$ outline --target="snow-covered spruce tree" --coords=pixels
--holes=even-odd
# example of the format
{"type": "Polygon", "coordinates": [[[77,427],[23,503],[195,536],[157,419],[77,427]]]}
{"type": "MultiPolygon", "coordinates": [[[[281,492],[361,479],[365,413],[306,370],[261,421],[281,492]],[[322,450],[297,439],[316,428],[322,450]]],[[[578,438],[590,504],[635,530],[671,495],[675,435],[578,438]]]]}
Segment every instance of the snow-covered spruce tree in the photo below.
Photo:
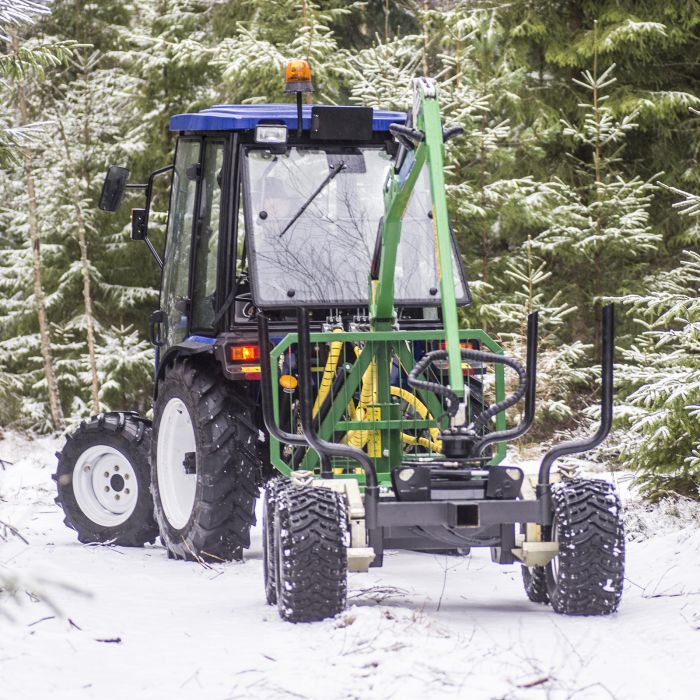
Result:
{"type": "Polygon", "coordinates": [[[561,292],[550,293],[547,283],[552,276],[544,261],[534,255],[530,241],[521,249],[507,259],[497,298],[482,307],[482,314],[499,332],[495,335],[508,354],[520,359],[524,363],[526,358],[527,314],[539,311],[537,382],[537,409],[535,429],[527,437],[532,440],[540,428],[542,434],[551,435],[552,428],[565,426],[574,417],[574,410],[579,402],[575,400],[577,392],[590,386],[594,378],[592,371],[587,365],[590,346],[578,340],[568,343],[561,343],[562,332],[576,308],[565,301],[561,292]]]}
{"type": "Polygon", "coordinates": [[[632,347],[623,351],[623,357],[617,372],[620,391],[626,397],[617,413],[621,418],[618,431],[621,447],[620,458],[624,464],[636,470],[638,482],[646,496],[655,499],[668,495],[679,494],[700,500],[700,253],[700,197],[672,188],[675,193],[684,196],[677,208],[697,219],[687,234],[690,245],[676,268],[648,277],[642,293],[625,295],[618,300],[626,306],[642,330],[632,347]]]}
{"type": "Polygon", "coordinates": [[[50,224],[51,240],[64,251],[62,274],[52,295],[66,340],[58,365],[62,390],[78,413],[73,412],[74,419],[105,409],[124,409],[142,406],[148,383],[141,380],[149,376],[152,365],[152,353],[145,352],[147,344],[130,336],[128,343],[135,346],[132,361],[135,382],[126,380],[122,392],[115,392],[113,374],[101,358],[113,350],[118,355],[122,355],[125,325],[144,318],[157,299],[157,293],[151,287],[141,286],[135,276],[125,269],[125,257],[140,254],[147,259],[147,252],[126,240],[122,230],[116,236],[103,229],[106,217],[98,211],[96,204],[106,163],[127,161],[120,136],[130,128],[128,106],[133,93],[133,79],[112,68],[101,68],[106,58],[97,52],[77,52],[69,67],[70,79],[64,83],[58,75],[49,113],[54,117],[56,138],[43,154],[52,177],[41,180],[46,192],[45,217],[50,224]],[[85,410],[85,387],[90,387],[89,410],[85,410]],[[73,344],[79,341],[83,344],[79,351],[73,344]]]}
{"type": "Polygon", "coordinates": [[[449,197],[453,221],[470,276],[480,290],[483,285],[482,303],[491,303],[497,296],[505,262],[527,238],[541,227],[543,220],[539,196],[540,186],[531,174],[534,165],[542,156],[533,141],[533,120],[523,107],[522,97],[526,70],[515,61],[496,10],[480,8],[470,3],[457,3],[454,9],[443,14],[444,30],[440,46],[441,104],[445,122],[462,126],[465,134],[448,144],[446,166],[449,197]]]}
{"type": "Polygon", "coordinates": [[[576,336],[593,333],[598,346],[599,334],[600,303],[596,303],[594,315],[590,314],[590,306],[600,297],[614,295],[626,289],[647,270],[647,262],[657,249],[662,237],[651,228],[649,218],[651,195],[655,188],[651,181],[626,177],[619,162],[627,133],[635,128],[634,113],[618,120],[606,106],[606,89],[615,82],[613,64],[599,75],[595,58],[592,71],[584,71],[582,79],[573,81],[588,92],[589,100],[580,104],[585,114],[579,123],[562,119],[564,137],[570,138],[574,165],[573,183],[557,179],[546,186],[550,223],[533,241],[534,249],[547,259],[554,274],[565,281],[564,298],[578,306],[575,331],[576,336]]]}
{"type": "Polygon", "coordinates": [[[338,53],[340,46],[333,27],[335,21],[355,15],[359,16],[362,6],[361,2],[344,3],[337,7],[328,7],[329,3],[306,0],[291,4],[281,4],[272,0],[245,0],[240,5],[248,10],[246,19],[237,23],[235,36],[224,39],[215,49],[212,62],[222,69],[225,88],[230,100],[248,103],[291,100],[283,91],[282,76],[286,60],[290,58],[301,58],[310,62],[316,92],[315,101],[337,101],[339,88],[336,68],[340,60],[338,53]]]}
{"type": "MultiPolygon", "coordinates": [[[[4,161],[14,160],[25,197],[26,218],[25,243],[31,251],[32,289],[30,308],[37,317],[41,355],[50,415],[50,425],[55,430],[62,429],[64,420],[63,412],[54,369],[44,284],[44,271],[41,250],[41,223],[38,213],[39,202],[36,189],[36,170],[34,148],[34,141],[27,139],[28,133],[37,136],[36,124],[30,112],[31,95],[43,79],[45,68],[57,66],[68,58],[73,42],[38,43],[34,42],[22,43],[17,25],[5,31],[0,23],[0,36],[10,40],[6,44],[6,52],[0,56],[0,75],[3,79],[1,88],[5,94],[5,102],[12,110],[5,119],[11,119],[14,125],[4,143],[0,141],[0,155],[4,154],[4,161]]],[[[31,20],[32,15],[47,13],[47,2],[26,2],[4,2],[1,6],[0,21],[15,25],[31,20]]]]}

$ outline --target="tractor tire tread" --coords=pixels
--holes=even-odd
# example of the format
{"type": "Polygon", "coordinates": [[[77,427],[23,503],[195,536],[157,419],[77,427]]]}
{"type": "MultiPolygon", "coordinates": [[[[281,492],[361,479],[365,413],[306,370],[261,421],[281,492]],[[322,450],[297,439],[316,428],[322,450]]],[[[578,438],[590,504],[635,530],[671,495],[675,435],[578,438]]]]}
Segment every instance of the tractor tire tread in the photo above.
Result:
{"type": "Polygon", "coordinates": [[[276,588],[277,574],[277,554],[274,543],[275,512],[279,493],[291,484],[290,478],[281,476],[270,479],[265,486],[265,493],[263,501],[263,567],[265,594],[267,605],[273,605],[277,604],[277,592],[276,588]]]}
{"type": "MultiPolygon", "coordinates": [[[[193,425],[199,436],[198,446],[202,459],[198,458],[198,469],[205,469],[198,476],[199,481],[193,514],[183,531],[175,531],[170,527],[160,504],[159,495],[155,494],[156,514],[164,541],[171,558],[193,561],[225,561],[242,559],[244,549],[250,547],[250,529],[255,523],[255,505],[258,495],[258,477],[261,467],[257,445],[258,435],[249,417],[254,411],[253,407],[234,394],[232,389],[215,368],[186,358],[173,363],[159,383],[159,398],[171,387],[184,387],[193,404],[193,425]]],[[[154,491],[157,491],[157,483],[155,453],[156,439],[153,448],[154,491]]]]}

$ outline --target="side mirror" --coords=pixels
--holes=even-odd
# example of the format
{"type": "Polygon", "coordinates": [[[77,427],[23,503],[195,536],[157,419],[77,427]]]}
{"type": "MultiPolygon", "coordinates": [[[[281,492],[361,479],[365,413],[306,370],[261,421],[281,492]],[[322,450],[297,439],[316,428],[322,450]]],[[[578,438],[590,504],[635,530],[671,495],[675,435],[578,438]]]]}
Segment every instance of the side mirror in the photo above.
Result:
{"type": "Polygon", "coordinates": [[[110,166],[107,173],[102,189],[98,205],[100,210],[113,212],[119,207],[125,191],[129,175],[129,169],[119,166],[110,166]]]}
{"type": "Polygon", "coordinates": [[[147,236],[147,216],[146,209],[140,208],[136,208],[131,210],[131,239],[135,241],[140,240],[146,240],[147,236]]]}

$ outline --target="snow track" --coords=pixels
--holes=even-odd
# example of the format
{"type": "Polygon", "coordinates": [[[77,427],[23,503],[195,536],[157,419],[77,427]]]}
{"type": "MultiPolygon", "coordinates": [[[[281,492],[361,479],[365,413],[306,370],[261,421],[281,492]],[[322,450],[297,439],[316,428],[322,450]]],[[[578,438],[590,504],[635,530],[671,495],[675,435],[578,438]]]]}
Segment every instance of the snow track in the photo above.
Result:
{"type": "Polygon", "coordinates": [[[672,698],[676,700],[698,697],[694,665],[700,645],[700,532],[696,528],[665,529],[662,535],[628,543],[627,582],[619,614],[601,618],[567,618],[526,599],[518,567],[493,565],[486,551],[462,558],[412,553],[388,553],[384,568],[349,576],[349,608],[335,619],[300,626],[280,621],[276,609],[265,605],[259,526],[244,562],[215,565],[169,560],[160,545],[139,549],[81,545],[63,524],[60,510],[53,503],[54,440],[29,441],[10,434],[0,444],[0,457],[15,463],[0,472],[0,520],[19,528],[30,544],[12,538],[0,548],[0,574],[13,571],[39,579],[65,618],[23,593],[16,602],[0,596],[0,610],[14,619],[0,618],[0,700],[162,699],[292,698],[331,699],[495,698],[522,699],[672,698]],[[85,595],[59,585],[59,581],[84,591],[85,595]]]}

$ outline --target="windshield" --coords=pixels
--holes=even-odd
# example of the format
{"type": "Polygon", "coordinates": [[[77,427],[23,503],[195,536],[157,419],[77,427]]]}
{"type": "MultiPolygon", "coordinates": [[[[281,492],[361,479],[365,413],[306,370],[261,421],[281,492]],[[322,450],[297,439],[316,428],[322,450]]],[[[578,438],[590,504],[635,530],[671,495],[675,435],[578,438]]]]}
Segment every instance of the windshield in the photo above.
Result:
{"type": "MultiPolygon", "coordinates": [[[[247,151],[245,173],[246,222],[251,260],[251,273],[255,303],[261,307],[303,304],[329,307],[340,305],[366,306],[368,302],[368,279],[379,223],[384,212],[383,187],[392,158],[381,148],[324,149],[313,148],[289,148],[285,154],[272,154],[267,150],[251,149],[247,151]]],[[[395,300],[398,305],[435,305],[440,300],[435,257],[435,241],[430,213],[432,208],[427,175],[423,171],[405,214],[395,273],[395,300]]],[[[453,256],[457,300],[469,301],[466,287],[455,249],[453,256]]]]}

